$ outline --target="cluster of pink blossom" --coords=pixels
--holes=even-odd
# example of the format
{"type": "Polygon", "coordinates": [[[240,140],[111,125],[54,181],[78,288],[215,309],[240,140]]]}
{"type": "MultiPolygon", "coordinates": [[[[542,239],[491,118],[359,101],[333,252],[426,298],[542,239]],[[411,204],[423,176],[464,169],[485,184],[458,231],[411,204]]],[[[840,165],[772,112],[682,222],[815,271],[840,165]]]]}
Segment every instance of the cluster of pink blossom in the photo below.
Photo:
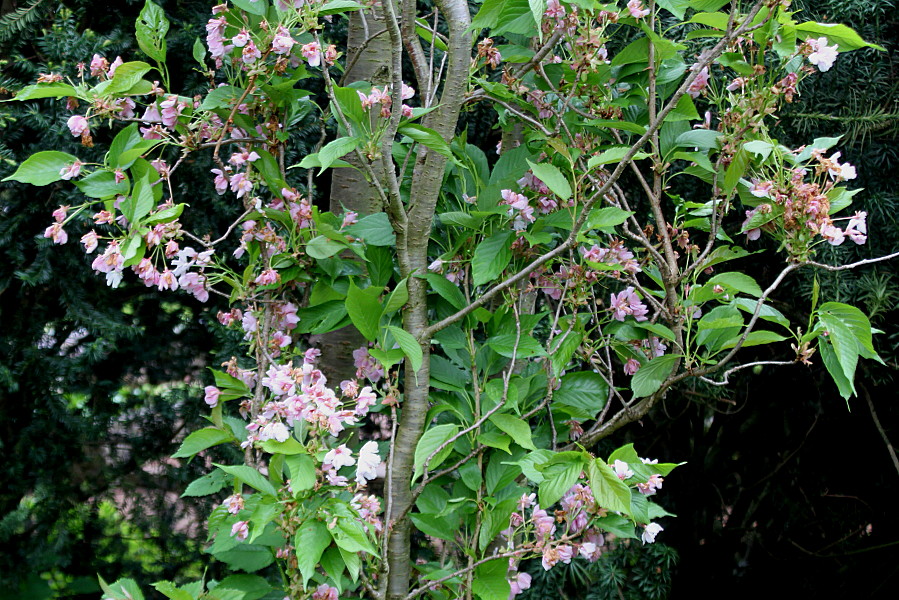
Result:
{"type": "Polygon", "coordinates": [[[384,375],[384,369],[380,362],[373,357],[369,352],[369,346],[364,346],[353,350],[354,365],[357,369],[356,374],[357,378],[363,378],[367,379],[373,383],[377,383],[384,375]]]}
{"type": "MultiPolygon", "coordinates": [[[[547,571],[559,563],[568,564],[577,555],[593,563],[601,557],[604,547],[616,536],[604,533],[595,526],[595,520],[607,516],[608,511],[597,503],[589,486],[578,481],[565,494],[560,502],[560,509],[551,513],[537,504],[535,494],[523,494],[519,500],[516,509],[510,516],[509,528],[501,533],[509,542],[509,548],[514,543],[519,547],[528,546],[541,555],[542,566],[547,571]],[[533,539],[531,543],[521,543],[523,537],[533,539]]],[[[656,473],[650,475],[646,481],[633,482],[635,474],[629,463],[616,459],[608,467],[621,481],[628,481],[629,486],[635,485],[638,491],[646,496],[655,494],[663,485],[663,477],[656,473]]],[[[512,589],[511,599],[530,587],[531,579],[529,575],[518,572],[515,558],[510,558],[507,578],[512,589]]],[[[651,522],[642,525],[641,539],[645,543],[653,543],[663,527],[651,522]]],[[[655,464],[659,461],[640,458],[644,465],[655,464]]]]}
{"type": "MultiPolygon", "coordinates": [[[[377,471],[381,461],[378,451],[377,442],[369,441],[359,449],[358,460],[352,456],[352,451],[344,444],[327,452],[322,463],[322,467],[329,485],[341,487],[348,484],[347,478],[338,474],[340,468],[356,466],[356,474],[355,479],[358,486],[363,487],[371,480],[377,478],[377,471]]],[[[359,507],[360,515],[380,528],[380,522],[374,519],[380,508],[376,498],[360,495],[353,499],[361,503],[359,507]]],[[[364,388],[363,393],[372,394],[370,388],[364,388]]]]}
{"type": "MultiPolygon", "coordinates": [[[[351,505],[358,513],[360,518],[365,522],[372,526],[375,532],[381,532],[384,525],[378,516],[381,511],[381,507],[380,500],[375,496],[358,493],[352,498],[351,505]]],[[[362,459],[362,452],[360,449],[360,462],[362,459]]],[[[371,444],[375,443],[369,441],[366,445],[371,444]]]]}
{"type": "Polygon", "coordinates": [[[627,5],[627,9],[631,16],[637,19],[640,19],[649,15],[650,11],[649,9],[644,8],[642,0],[629,0],[627,5]]]}
{"type": "Polygon", "coordinates": [[[822,72],[828,71],[834,63],[838,54],[838,45],[827,46],[829,40],[825,37],[821,37],[816,39],[811,38],[807,40],[801,49],[807,56],[810,63],[815,66],[822,72]]]}
{"type": "Polygon", "coordinates": [[[522,231],[527,229],[528,225],[536,220],[534,213],[534,208],[530,205],[527,197],[521,194],[515,193],[508,189],[501,190],[502,199],[499,204],[509,206],[508,213],[509,217],[514,217],[513,224],[513,229],[517,231],[522,231]]]}
{"type": "Polygon", "coordinates": [[[603,248],[595,244],[588,250],[585,250],[583,246],[579,247],[579,251],[585,260],[591,262],[616,266],[632,275],[641,272],[641,268],[638,261],[636,261],[634,255],[624,244],[621,240],[613,239],[607,248],[603,248]]]}
{"type": "Polygon", "coordinates": [[[647,321],[648,308],[640,300],[633,287],[629,286],[617,294],[611,294],[610,309],[613,313],[613,318],[623,322],[628,315],[632,316],[638,321],[647,321]]]}
{"type": "MultiPolygon", "coordinates": [[[[391,115],[392,97],[392,86],[388,85],[383,88],[372,87],[370,93],[366,95],[362,91],[357,91],[363,110],[369,110],[372,106],[381,105],[380,114],[381,118],[387,118],[391,115]]],[[[401,90],[401,99],[406,100],[411,99],[415,94],[415,89],[403,82],[401,90]]],[[[412,107],[406,104],[401,104],[402,115],[407,118],[412,116],[413,112],[412,107]]]]}
{"type": "MultiPolygon", "coordinates": [[[[852,164],[839,162],[842,153],[837,152],[827,158],[820,151],[815,150],[812,155],[816,161],[815,170],[816,175],[827,176],[824,182],[805,181],[808,170],[804,168],[795,168],[789,181],[779,183],[769,180],[754,180],[749,192],[755,197],[772,200],[773,204],[763,203],[746,212],[743,228],[749,240],[758,240],[762,229],[774,230],[775,221],[768,219],[759,227],[751,227],[757,215],[771,214],[775,206],[782,208],[782,217],[778,220],[782,225],[788,239],[819,235],[832,245],[841,245],[847,237],[857,244],[864,244],[867,239],[866,212],[857,212],[851,217],[833,219],[830,215],[830,201],[827,194],[836,183],[857,178],[856,169],[852,164]],[[835,226],[835,221],[848,220],[845,230],[835,226]]],[[[796,247],[804,246],[800,242],[796,247]]]]}
{"type": "Polygon", "coordinates": [[[493,39],[488,37],[477,43],[477,58],[479,59],[483,58],[488,66],[494,69],[497,68],[502,61],[502,57],[500,52],[494,45],[493,39]]]}
{"type": "Polygon", "coordinates": [[[319,43],[315,41],[299,46],[299,53],[295,52],[298,42],[286,27],[279,25],[271,34],[271,39],[254,39],[252,35],[246,28],[242,28],[230,37],[226,37],[226,30],[230,26],[224,13],[229,8],[223,4],[213,8],[212,13],[221,15],[208,21],[206,25],[207,36],[206,41],[209,52],[215,63],[217,68],[222,68],[224,61],[236,48],[241,50],[239,59],[244,70],[256,67],[258,62],[271,53],[278,57],[276,66],[289,64],[295,68],[304,59],[310,67],[319,67],[323,60],[329,65],[334,63],[338,56],[336,46],[330,44],[323,52],[319,43]]]}

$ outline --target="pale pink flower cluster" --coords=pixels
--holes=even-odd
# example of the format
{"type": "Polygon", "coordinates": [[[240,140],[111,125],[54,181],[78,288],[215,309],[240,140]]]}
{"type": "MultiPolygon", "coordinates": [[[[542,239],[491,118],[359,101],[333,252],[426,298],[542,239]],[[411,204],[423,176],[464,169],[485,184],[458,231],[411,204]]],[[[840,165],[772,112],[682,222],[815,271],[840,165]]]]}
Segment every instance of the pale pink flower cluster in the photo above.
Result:
{"type": "Polygon", "coordinates": [[[60,206],[59,208],[53,211],[54,223],[47,227],[44,233],[44,237],[51,239],[57,244],[65,244],[69,237],[63,228],[63,224],[66,218],[66,217],[69,206],[60,206]]]}
{"type": "Polygon", "coordinates": [[[513,218],[513,229],[517,231],[522,231],[526,229],[530,223],[535,222],[534,208],[530,205],[527,197],[521,194],[516,193],[508,189],[501,190],[502,199],[499,204],[509,206],[508,215],[513,218]]]}
{"type": "Polygon", "coordinates": [[[632,316],[638,321],[647,321],[648,308],[640,301],[633,287],[630,286],[617,294],[611,294],[610,308],[613,312],[613,317],[619,321],[624,321],[628,315],[632,316]]]}
{"type": "Polygon", "coordinates": [[[229,496],[222,502],[222,506],[226,508],[227,512],[234,515],[238,514],[245,506],[245,500],[241,494],[234,494],[229,496]]]}
{"type": "Polygon", "coordinates": [[[632,275],[641,272],[641,268],[638,261],[636,261],[633,253],[625,246],[621,240],[613,239],[608,248],[602,248],[595,244],[587,251],[581,246],[579,251],[584,259],[591,262],[621,266],[622,270],[632,275]]]}
{"type": "Polygon", "coordinates": [[[828,40],[825,36],[815,39],[808,39],[806,42],[811,50],[808,56],[809,62],[817,67],[822,72],[826,72],[833,66],[838,54],[838,45],[827,46],[828,40]]]}
{"type": "Polygon", "coordinates": [[[91,266],[96,271],[106,274],[106,281],[109,286],[115,288],[121,283],[123,275],[122,274],[125,260],[119,249],[117,240],[112,240],[103,253],[95,258],[91,266]]]}
{"type": "MultiPolygon", "coordinates": [[[[286,440],[292,427],[299,421],[305,421],[322,432],[335,436],[344,430],[346,426],[355,424],[360,416],[364,416],[376,400],[370,388],[360,390],[357,397],[349,397],[344,403],[326,383],[326,377],[310,363],[305,363],[300,367],[294,368],[289,365],[271,365],[261,381],[262,385],[267,388],[274,398],[264,406],[258,416],[247,427],[249,434],[245,447],[267,439],[286,440]]],[[[372,453],[377,454],[377,446],[365,445],[361,451],[357,466],[357,481],[364,485],[363,479],[373,479],[369,475],[380,462],[372,453]]],[[[341,450],[337,449],[327,460],[331,463],[342,464],[341,450]]]]}
{"type": "Polygon", "coordinates": [[[367,379],[373,383],[377,383],[384,375],[384,371],[381,363],[371,356],[366,345],[353,351],[354,365],[357,369],[356,374],[357,377],[367,379]]]}
{"type": "Polygon", "coordinates": [[[320,584],[312,595],[312,600],[338,600],[339,596],[338,595],[339,593],[337,588],[324,584],[320,584]]]}
{"type": "Polygon", "coordinates": [[[637,19],[640,19],[650,14],[650,10],[644,8],[642,0],[630,0],[627,5],[627,9],[631,16],[637,19]]]}
{"type": "Polygon", "coordinates": [[[708,67],[705,67],[700,70],[696,77],[687,89],[687,93],[693,98],[697,98],[706,87],[709,81],[709,71],[708,67]]]}

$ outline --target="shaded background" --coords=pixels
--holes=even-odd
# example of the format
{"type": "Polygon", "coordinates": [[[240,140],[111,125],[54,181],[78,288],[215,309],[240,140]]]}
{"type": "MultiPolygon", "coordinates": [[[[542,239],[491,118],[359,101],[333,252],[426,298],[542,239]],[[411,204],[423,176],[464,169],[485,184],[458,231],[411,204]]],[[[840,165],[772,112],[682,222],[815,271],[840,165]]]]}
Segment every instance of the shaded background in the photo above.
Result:
{"type": "MultiPolygon", "coordinates": [[[[207,471],[201,460],[187,465],[170,459],[180,433],[200,426],[205,369],[230,358],[237,342],[213,327],[216,299],[204,306],[188,298],[127,284],[112,293],[90,269],[88,258],[74,248],[57,249],[41,236],[56,206],[76,201],[67,186],[35,187],[0,183],[0,476],[0,598],[97,597],[96,572],[108,580],[127,575],[142,583],[219,576],[223,569],[201,554],[204,533],[195,523],[208,509],[205,499],[177,498],[188,482],[207,471]]],[[[675,598],[724,593],[737,598],[775,592],[779,595],[894,597],[899,577],[899,528],[893,515],[899,472],[884,437],[899,437],[896,385],[899,283],[892,264],[850,272],[819,273],[823,299],[855,304],[873,316],[876,346],[887,365],[863,364],[857,377],[859,393],[846,407],[821,365],[768,368],[759,373],[744,372],[723,389],[696,383],[672,393],[649,417],[608,442],[610,447],[633,441],[643,455],[688,461],[667,480],[659,501],[679,517],[662,521],[665,531],[654,546],[624,545],[592,567],[580,562],[545,573],[534,564],[535,583],[528,598],[675,598]]],[[[896,3],[882,0],[829,0],[792,3],[820,22],[846,22],[889,51],[860,50],[839,58],[831,71],[808,80],[801,98],[780,115],[781,142],[794,146],[818,136],[843,134],[842,157],[858,167],[858,201],[869,214],[870,237],[867,246],[826,248],[818,258],[834,264],[888,253],[899,247],[897,184],[896,3]]],[[[133,23],[144,1],[127,0],[113,13],[85,0],[3,0],[0,21],[0,99],[49,71],[75,76],[76,64],[94,55],[134,57],[133,23]]],[[[0,179],[12,173],[18,160],[47,147],[84,154],[65,127],[66,111],[59,101],[0,104],[0,179]]],[[[160,1],[171,23],[169,55],[188,57],[195,38],[204,38],[209,2],[160,1]]],[[[213,230],[236,215],[214,193],[204,159],[197,159],[178,177],[181,191],[214,207],[207,214],[191,214],[193,228],[213,230]]],[[[779,310],[794,318],[809,311],[812,272],[804,271],[774,299],[779,310]]],[[[482,114],[471,113],[472,142],[491,149],[500,136],[482,114]]],[[[189,60],[171,74],[175,89],[199,90],[200,81],[189,60]]],[[[780,267],[772,247],[748,268],[764,280],[780,267]]],[[[111,133],[97,131],[98,148],[111,133]]],[[[757,349],[760,359],[778,358],[757,349]]]]}

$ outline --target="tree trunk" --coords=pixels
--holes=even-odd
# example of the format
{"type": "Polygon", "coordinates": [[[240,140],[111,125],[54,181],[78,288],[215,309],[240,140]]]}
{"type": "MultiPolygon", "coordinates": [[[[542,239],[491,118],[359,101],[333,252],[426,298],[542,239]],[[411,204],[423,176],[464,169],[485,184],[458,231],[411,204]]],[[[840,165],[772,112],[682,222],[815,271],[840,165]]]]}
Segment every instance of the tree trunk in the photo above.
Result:
{"type": "MultiPolygon", "coordinates": [[[[342,84],[366,80],[379,88],[389,82],[390,37],[383,33],[371,36],[385,30],[383,19],[377,17],[372,13],[352,12],[349,20],[347,45],[348,59],[347,64],[352,65],[345,75],[342,84]]],[[[355,153],[351,153],[343,159],[357,167],[333,168],[329,210],[335,214],[350,210],[363,216],[372,214],[382,209],[377,189],[365,177],[355,153]]],[[[365,345],[365,338],[351,325],[327,334],[312,336],[311,344],[322,352],[320,363],[322,371],[332,384],[355,377],[353,350],[365,345]]],[[[373,164],[373,170],[378,173],[378,164],[373,164]]]]}

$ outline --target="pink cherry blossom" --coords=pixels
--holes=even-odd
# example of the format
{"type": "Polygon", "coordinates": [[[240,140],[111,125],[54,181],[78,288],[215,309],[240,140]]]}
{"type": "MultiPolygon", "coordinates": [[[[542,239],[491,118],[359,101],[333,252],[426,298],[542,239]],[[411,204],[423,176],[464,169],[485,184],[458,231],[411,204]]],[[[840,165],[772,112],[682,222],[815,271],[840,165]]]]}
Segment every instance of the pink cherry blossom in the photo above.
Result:
{"type": "Polygon", "coordinates": [[[627,9],[631,16],[637,19],[639,19],[649,15],[650,11],[647,9],[645,9],[641,0],[630,0],[627,5],[627,9]]]}
{"type": "Polygon", "coordinates": [[[644,544],[649,543],[653,543],[656,537],[663,529],[661,526],[655,523],[650,523],[645,526],[644,531],[641,536],[641,538],[644,544]]]}
{"type": "Polygon", "coordinates": [[[321,52],[320,45],[316,42],[311,42],[301,46],[301,54],[307,61],[310,67],[318,67],[321,63],[321,52]]]}
{"type": "Polygon", "coordinates": [[[86,118],[81,115],[72,115],[67,121],[67,125],[72,135],[76,137],[79,137],[90,133],[89,128],[89,124],[86,118]]]}
{"type": "Polygon", "coordinates": [[[808,56],[809,62],[817,67],[822,72],[826,72],[833,66],[838,54],[838,45],[827,46],[828,39],[824,36],[817,39],[808,39],[807,44],[811,47],[812,51],[808,56]]]}
{"type": "Polygon", "coordinates": [[[381,459],[378,453],[378,448],[377,443],[373,441],[369,441],[360,449],[357,467],[356,481],[361,485],[366,485],[367,481],[377,478],[377,468],[381,463],[381,459]]]}
{"type": "Polygon", "coordinates": [[[624,321],[627,315],[631,315],[638,321],[647,321],[648,308],[641,303],[633,288],[629,286],[624,290],[611,296],[610,308],[613,312],[613,317],[617,320],[624,321]]]}
{"type": "Polygon", "coordinates": [[[54,244],[64,244],[67,242],[68,238],[67,234],[60,223],[57,222],[47,227],[44,233],[44,237],[52,239],[54,244]]]}
{"type": "Polygon", "coordinates": [[[325,456],[323,460],[323,468],[328,469],[333,469],[338,470],[343,467],[348,466],[352,466],[357,462],[352,456],[352,452],[345,444],[329,451],[325,456]]]}
{"type": "Polygon", "coordinates": [[[219,397],[221,392],[217,387],[213,386],[206,386],[204,389],[205,395],[204,400],[206,404],[213,408],[217,406],[219,397]]]}
{"type": "Polygon", "coordinates": [[[248,538],[249,534],[248,521],[239,521],[234,523],[231,530],[231,536],[236,538],[239,541],[243,541],[248,538]]]}

